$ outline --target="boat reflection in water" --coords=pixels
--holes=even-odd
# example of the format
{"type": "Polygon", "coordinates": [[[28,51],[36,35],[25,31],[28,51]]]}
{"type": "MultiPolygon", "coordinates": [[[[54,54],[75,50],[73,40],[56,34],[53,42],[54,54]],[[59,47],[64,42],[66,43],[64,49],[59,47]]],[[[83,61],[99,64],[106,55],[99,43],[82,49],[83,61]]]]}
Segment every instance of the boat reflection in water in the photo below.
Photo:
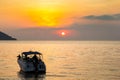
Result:
{"type": "Polygon", "coordinates": [[[34,73],[24,73],[23,71],[19,71],[18,73],[18,77],[22,80],[45,80],[46,74],[34,73]]]}

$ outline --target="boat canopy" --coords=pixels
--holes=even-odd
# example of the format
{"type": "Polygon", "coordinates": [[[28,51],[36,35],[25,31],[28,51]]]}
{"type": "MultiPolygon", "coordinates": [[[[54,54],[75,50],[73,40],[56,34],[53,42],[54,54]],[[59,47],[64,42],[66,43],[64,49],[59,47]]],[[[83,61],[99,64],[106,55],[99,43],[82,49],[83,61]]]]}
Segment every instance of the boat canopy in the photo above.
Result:
{"type": "Polygon", "coordinates": [[[37,54],[42,55],[42,53],[29,51],[30,52],[23,52],[22,54],[26,55],[37,54]]]}

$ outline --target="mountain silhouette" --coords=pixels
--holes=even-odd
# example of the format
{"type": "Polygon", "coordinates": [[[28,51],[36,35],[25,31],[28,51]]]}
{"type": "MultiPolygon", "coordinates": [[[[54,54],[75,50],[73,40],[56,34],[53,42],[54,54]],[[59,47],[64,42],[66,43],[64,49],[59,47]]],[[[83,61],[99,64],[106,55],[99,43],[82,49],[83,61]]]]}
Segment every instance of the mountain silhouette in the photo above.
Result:
{"type": "Polygon", "coordinates": [[[17,39],[13,38],[10,36],[2,32],[0,32],[0,40],[15,40],[17,39]]]}

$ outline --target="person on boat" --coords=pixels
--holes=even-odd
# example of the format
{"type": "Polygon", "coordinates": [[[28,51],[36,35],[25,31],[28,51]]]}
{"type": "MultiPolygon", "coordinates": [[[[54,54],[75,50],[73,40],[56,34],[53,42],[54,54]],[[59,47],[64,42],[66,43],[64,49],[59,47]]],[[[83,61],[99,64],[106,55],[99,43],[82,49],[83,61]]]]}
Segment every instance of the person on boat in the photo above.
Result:
{"type": "Polygon", "coordinates": [[[39,70],[38,69],[37,67],[38,65],[38,59],[36,54],[34,54],[33,58],[32,56],[34,67],[35,65],[35,71],[39,70]]]}
{"type": "Polygon", "coordinates": [[[28,56],[26,54],[25,56],[25,60],[28,60],[28,56]]]}
{"type": "Polygon", "coordinates": [[[17,56],[19,60],[21,58],[20,54],[17,56]]]}
{"type": "Polygon", "coordinates": [[[32,58],[33,60],[37,60],[37,55],[35,53],[34,56],[32,58]]]}

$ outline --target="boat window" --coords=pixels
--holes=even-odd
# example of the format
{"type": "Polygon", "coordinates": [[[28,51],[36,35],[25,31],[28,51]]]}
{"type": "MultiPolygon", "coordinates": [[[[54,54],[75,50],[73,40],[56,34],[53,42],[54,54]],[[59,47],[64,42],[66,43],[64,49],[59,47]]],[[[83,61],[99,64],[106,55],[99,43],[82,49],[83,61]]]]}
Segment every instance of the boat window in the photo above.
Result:
{"type": "MultiPolygon", "coordinates": [[[[35,55],[34,54],[30,54],[32,55],[28,55],[27,57],[31,58],[35,55]]],[[[39,59],[39,55],[36,55],[38,57],[39,59]]]]}

